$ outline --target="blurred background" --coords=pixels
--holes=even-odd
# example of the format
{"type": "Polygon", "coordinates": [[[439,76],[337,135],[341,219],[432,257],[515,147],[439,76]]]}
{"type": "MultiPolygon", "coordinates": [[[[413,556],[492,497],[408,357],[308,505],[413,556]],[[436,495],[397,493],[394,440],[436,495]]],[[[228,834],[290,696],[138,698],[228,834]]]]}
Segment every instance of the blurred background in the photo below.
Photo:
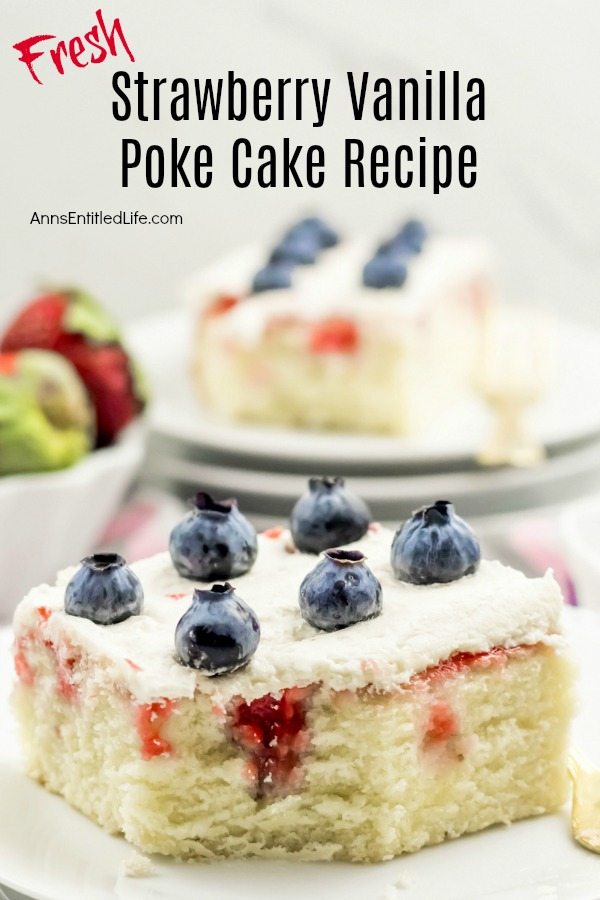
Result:
{"type": "MultiPolygon", "coordinates": [[[[271,242],[289,222],[310,211],[318,212],[347,234],[382,235],[408,216],[419,216],[443,232],[473,234],[488,239],[497,251],[501,292],[508,303],[535,305],[580,329],[561,356],[563,393],[552,411],[550,458],[534,469],[479,470],[472,452],[439,461],[388,456],[383,468],[365,458],[351,466],[345,451],[288,462],[275,451],[258,454],[239,444],[237,456],[224,457],[225,441],[199,424],[197,441],[157,432],[151,407],[147,454],[142,433],[127,436],[118,462],[106,453],[92,475],[48,484],[40,546],[52,543],[37,572],[17,573],[3,600],[5,617],[27,585],[45,578],[94,544],[124,549],[130,559],[164,548],[169,529],[199,482],[221,493],[239,493],[258,526],[282,519],[310,473],[325,467],[358,478],[357,486],[373,493],[375,513],[393,523],[421,501],[443,495],[461,498],[461,511],[478,520],[488,551],[533,573],[553,564],[571,601],[577,599],[560,519],[571,502],[600,490],[600,394],[598,390],[600,253],[598,145],[600,6],[595,0],[513,0],[483,5],[475,0],[396,2],[349,0],[230,0],[226,3],[109,1],[101,5],[106,22],[118,15],[137,62],[121,57],[60,76],[46,68],[43,88],[33,81],[14,51],[0,54],[5,129],[3,141],[0,294],[0,331],[42,283],[81,284],[126,326],[134,346],[157,348],[149,367],[168,374],[172,361],[160,355],[171,339],[181,342],[185,324],[175,319],[187,277],[222,254],[252,240],[271,242]],[[118,68],[166,78],[226,75],[228,68],[245,77],[332,76],[333,82],[325,125],[319,130],[298,122],[159,121],[118,123],[112,117],[111,75],[118,68]],[[486,80],[486,119],[482,122],[354,122],[345,85],[346,70],[369,71],[373,77],[423,76],[427,68],[453,70],[486,80]],[[472,191],[454,186],[435,197],[429,190],[343,189],[341,172],[344,137],[360,137],[367,143],[417,143],[422,134],[431,142],[476,145],[479,181],[472,191]],[[278,144],[285,135],[300,143],[318,142],[326,148],[328,179],[323,189],[236,189],[230,179],[230,146],[237,137],[278,144]],[[128,189],[120,188],[121,138],[167,145],[172,136],[190,144],[209,143],[214,150],[215,180],[211,189],[150,189],[136,172],[128,189]],[[182,226],[41,226],[28,224],[32,214],[70,211],[180,213],[182,226]],[[561,412],[589,417],[588,426],[566,435],[561,412]]],[[[98,4],[9,0],[4,6],[5,46],[40,32],[67,39],[92,25],[98,4]]],[[[14,516],[31,521],[47,483],[6,479],[0,487],[0,536],[14,568],[23,569],[21,556],[30,537],[14,516]]],[[[586,568],[600,543],[600,506],[591,501],[590,511],[567,526],[586,568]],[[581,532],[595,535],[581,551],[581,532]],[[597,515],[597,533],[586,524],[597,515]]],[[[600,584],[600,573],[591,573],[592,585],[600,584]]]]}

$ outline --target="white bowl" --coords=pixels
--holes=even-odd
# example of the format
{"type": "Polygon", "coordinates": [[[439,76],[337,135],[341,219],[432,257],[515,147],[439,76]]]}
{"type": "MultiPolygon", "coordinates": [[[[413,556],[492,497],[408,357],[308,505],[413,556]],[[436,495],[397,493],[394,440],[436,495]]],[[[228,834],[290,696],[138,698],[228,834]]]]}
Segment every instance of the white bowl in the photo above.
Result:
{"type": "Polygon", "coordinates": [[[42,582],[53,580],[58,570],[76,562],[90,551],[115,511],[143,457],[145,442],[144,429],[142,423],[134,423],[125,430],[113,446],[95,451],[74,466],[57,472],[0,477],[0,621],[9,618],[19,600],[28,589],[42,582]]]}
{"type": "Polygon", "coordinates": [[[566,508],[561,517],[561,530],[568,566],[575,585],[578,599],[583,605],[600,611],[600,496],[598,494],[572,504],[566,508]]]}

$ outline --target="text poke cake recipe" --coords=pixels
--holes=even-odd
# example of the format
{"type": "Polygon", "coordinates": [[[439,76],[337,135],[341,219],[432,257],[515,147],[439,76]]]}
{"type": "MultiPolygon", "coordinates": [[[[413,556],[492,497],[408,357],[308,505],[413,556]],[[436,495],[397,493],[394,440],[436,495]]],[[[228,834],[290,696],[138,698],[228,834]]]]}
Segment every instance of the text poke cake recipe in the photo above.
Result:
{"type": "Polygon", "coordinates": [[[288,528],[274,528],[258,535],[233,501],[218,501],[200,491],[189,514],[172,530],[169,551],[129,566],[117,554],[97,554],[59,575],[56,584],[36,587],[19,605],[14,618],[16,683],[14,698],[28,774],[112,833],[121,834],[141,850],[184,858],[249,857],[377,861],[484,828],[557,809],[567,797],[566,754],[571,707],[572,673],[560,625],[562,598],[552,574],[532,579],[498,562],[482,560],[476,535],[445,500],[419,510],[394,533],[372,522],[368,507],[338,478],[313,478],[292,512],[288,528]]]}

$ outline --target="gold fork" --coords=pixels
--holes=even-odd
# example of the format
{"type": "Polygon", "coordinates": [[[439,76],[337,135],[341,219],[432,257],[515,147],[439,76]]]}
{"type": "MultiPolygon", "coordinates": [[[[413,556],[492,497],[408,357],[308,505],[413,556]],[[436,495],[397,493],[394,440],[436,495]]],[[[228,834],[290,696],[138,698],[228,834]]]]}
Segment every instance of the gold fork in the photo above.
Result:
{"type": "Polygon", "coordinates": [[[477,456],[478,463],[487,466],[508,465],[522,467],[538,465],[545,459],[545,449],[542,443],[530,433],[525,414],[540,398],[548,385],[552,354],[551,350],[552,338],[550,317],[536,310],[497,307],[484,310],[479,364],[476,368],[475,388],[493,415],[493,426],[486,443],[477,456]]]}
{"type": "Polygon", "coordinates": [[[573,793],[572,800],[571,825],[574,839],[583,846],[596,853],[600,853],[600,770],[579,752],[571,753],[568,764],[568,769],[572,782],[573,793]]]}

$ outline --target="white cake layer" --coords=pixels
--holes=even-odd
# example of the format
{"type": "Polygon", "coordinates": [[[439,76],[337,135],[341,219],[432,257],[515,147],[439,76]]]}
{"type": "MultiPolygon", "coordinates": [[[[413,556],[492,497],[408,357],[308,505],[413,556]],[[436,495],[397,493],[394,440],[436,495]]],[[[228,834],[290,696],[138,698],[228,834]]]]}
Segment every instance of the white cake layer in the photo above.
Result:
{"type": "Polygon", "coordinates": [[[321,682],[335,690],[356,689],[371,683],[376,689],[390,690],[459,651],[480,652],[498,646],[543,643],[555,646],[563,644],[559,624],[562,602],[559,588],[550,571],[542,578],[530,578],[497,562],[483,562],[476,574],[446,585],[413,586],[395,580],[389,560],[392,531],[378,528],[352,546],[360,548],[383,586],[383,612],[379,617],[336,632],[320,632],[303,621],[298,606],[298,589],[303,576],[315,566],[318,557],[289,551],[289,534],[278,537],[259,536],[259,556],[251,572],[233,581],[237,591],[258,614],[262,635],[256,654],[244,671],[211,679],[178,663],[174,655],[174,632],[177,621],[189,606],[195,583],[177,576],[166,552],[133,565],[143,584],[145,596],[144,612],[121,623],[103,627],[84,619],[66,615],[63,610],[64,587],[75,569],[60,573],[56,586],[43,585],[32,590],[16,609],[15,620],[16,637],[34,627],[57,646],[73,644],[89,655],[142,703],[161,697],[192,697],[197,688],[222,704],[238,693],[248,700],[289,687],[321,682]],[[45,622],[36,609],[41,606],[52,612],[45,622]]]}
{"type": "MultiPolygon", "coordinates": [[[[341,313],[388,328],[415,318],[431,304],[480,279],[487,281],[493,268],[492,255],[489,245],[483,240],[434,236],[427,239],[422,252],[411,257],[408,263],[408,278],[401,288],[374,289],[362,286],[362,269],[376,248],[364,241],[346,241],[334,248],[323,252],[314,265],[294,267],[291,289],[263,292],[253,295],[219,318],[219,326],[231,332],[235,339],[250,344],[261,339],[266,324],[275,316],[292,314],[308,320],[341,313]]],[[[267,263],[268,249],[264,246],[253,245],[230,254],[193,277],[186,290],[188,301],[199,311],[220,295],[227,294],[244,297],[249,294],[253,275],[267,263]]]]}

